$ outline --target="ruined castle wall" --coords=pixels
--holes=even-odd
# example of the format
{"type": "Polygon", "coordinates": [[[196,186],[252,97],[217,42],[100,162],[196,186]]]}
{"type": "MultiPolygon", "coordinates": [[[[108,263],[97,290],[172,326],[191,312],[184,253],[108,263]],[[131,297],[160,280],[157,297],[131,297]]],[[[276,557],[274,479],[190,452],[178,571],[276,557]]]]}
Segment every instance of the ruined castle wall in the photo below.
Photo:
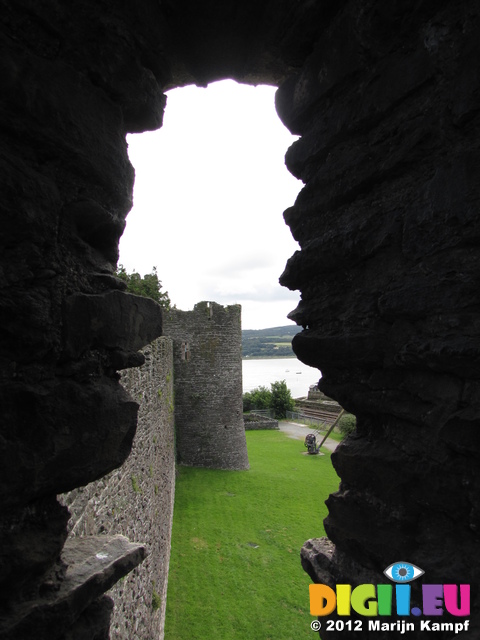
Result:
{"type": "MultiPolygon", "coordinates": [[[[322,370],[321,390],[357,416],[357,430],[331,457],[341,480],[340,490],[329,497],[325,529],[336,550],[325,539],[308,543],[303,550],[303,563],[313,580],[333,584],[352,579],[369,583],[371,575],[380,575],[394,557],[409,560],[424,570],[429,582],[479,583],[480,567],[475,558],[480,532],[479,463],[480,362],[478,313],[479,239],[480,77],[471,64],[480,54],[478,2],[420,2],[403,14],[404,3],[392,3],[384,13],[380,2],[346,2],[323,34],[321,40],[299,74],[289,79],[277,92],[277,109],[284,122],[300,137],[287,152],[286,163],[291,172],[306,184],[284,216],[301,248],[289,261],[280,282],[302,292],[302,301],[291,317],[306,329],[293,338],[293,348],[300,360],[322,370]]],[[[479,593],[473,591],[472,612],[479,609],[479,593]]],[[[471,638],[480,636],[477,616],[471,638]]],[[[340,631],[327,637],[344,637],[340,631]]]]}
{"type": "Polygon", "coordinates": [[[244,420],[245,430],[279,430],[278,420],[266,417],[262,417],[253,415],[245,415],[244,420]]]}
{"type": "Polygon", "coordinates": [[[115,603],[110,632],[112,640],[157,640],[163,637],[175,483],[175,464],[173,410],[173,365],[172,340],[160,337],[143,350],[146,361],[142,367],[123,372],[121,382],[140,405],[138,427],[131,454],[122,467],[99,480],[63,496],[63,501],[73,514],[69,524],[70,537],[115,534],[122,534],[133,541],[145,543],[148,555],[144,562],[109,591],[115,603]]]}
{"type": "Polygon", "coordinates": [[[241,307],[237,305],[224,307],[213,302],[200,302],[190,311],[172,310],[165,316],[164,333],[174,339],[175,393],[175,415],[178,462],[185,465],[229,469],[248,469],[248,459],[243,421],[241,352],[241,307]]]}
{"type": "Polygon", "coordinates": [[[144,562],[109,591],[114,601],[110,635],[112,640],[142,640],[163,638],[175,484],[175,438],[180,449],[179,459],[186,464],[236,469],[248,467],[241,401],[242,388],[240,306],[223,307],[214,303],[199,303],[192,312],[172,311],[165,327],[168,337],[159,338],[142,350],[145,360],[144,366],[123,371],[121,383],[139,405],[138,427],[131,454],[123,466],[97,481],[76,489],[62,496],[62,503],[68,507],[72,515],[69,525],[70,538],[89,536],[121,534],[133,541],[145,544],[148,556],[144,562]]]}
{"type": "MultiPolygon", "coordinates": [[[[322,390],[357,415],[357,431],[333,456],[342,488],[330,498],[326,530],[336,549],[314,545],[304,552],[304,564],[314,580],[327,581],[375,580],[395,557],[411,561],[425,570],[429,582],[480,583],[478,549],[480,525],[479,478],[480,355],[478,314],[480,79],[478,71],[480,14],[474,0],[354,0],[292,3],[226,0],[204,3],[191,0],[106,3],[6,0],[0,18],[2,216],[1,261],[0,403],[2,408],[0,484],[0,636],[56,640],[71,634],[72,621],[90,620],[98,596],[143,557],[139,548],[118,571],[103,571],[101,588],[90,585],[58,606],[52,628],[54,597],[35,600],[40,588],[64,577],[58,561],[66,538],[67,514],[55,495],[86,484],[117,468],[128,456],[136,428],[137,406],[118,384],[117,371],[142,363],[136,352],[163,332],[156,304],[124,293],[114,274],[119,241],[132,200],[133,173],[124,134],[160,127],[166,88],[194,82],[203,86],[219,78],[280,83],[277,108],[286,125],[301,138],[287,154],[288,168],[306,184],[286,219],[301,249],[289,262],[282,283],[301,292],[302,302],[293,317],[307,329],[293,340],[298,358],[322,370],[322,390]]],[[[470,638],[479,637],[480,595],[475,587],[470,638]]],[[[107,536],[100,534],[91,544],[103,544],[107,536]]],[[[190,393],[204,393],[198,383],[190,393]]]]}

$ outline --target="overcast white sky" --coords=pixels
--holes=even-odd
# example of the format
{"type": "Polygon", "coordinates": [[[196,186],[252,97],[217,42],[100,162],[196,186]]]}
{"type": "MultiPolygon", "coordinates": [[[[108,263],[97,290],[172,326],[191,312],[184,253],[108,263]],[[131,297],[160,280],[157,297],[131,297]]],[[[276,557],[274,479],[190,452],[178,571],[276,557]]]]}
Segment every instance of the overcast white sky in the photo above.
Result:
{"type": "Polygon", "coordinates": [[[238,303],[242,305],[242,329],[254,329],[291,324],[286,315],[298,304],[299,294],[279,286],[278,280],[287,260],[298,247],[282,217],[283,211],[293,204],[302,184],[289,173],[284,164],[285,151],[295,139],[279,120],[274,107],[274,88],[239,85],[230,80],[211,84],[207,89],[188,87],[169,91],[163,127],[155,132],[128,136],[129,156],[136,172],[134,206],[127,218],[127,227],[120,244],[120,263],[130,272],[134,270],[143,275],[156,266],[164,289],[168,291],[173,304],[184,310],[192,309],[196,301],[211,300],[224,305],[238,303]]]}

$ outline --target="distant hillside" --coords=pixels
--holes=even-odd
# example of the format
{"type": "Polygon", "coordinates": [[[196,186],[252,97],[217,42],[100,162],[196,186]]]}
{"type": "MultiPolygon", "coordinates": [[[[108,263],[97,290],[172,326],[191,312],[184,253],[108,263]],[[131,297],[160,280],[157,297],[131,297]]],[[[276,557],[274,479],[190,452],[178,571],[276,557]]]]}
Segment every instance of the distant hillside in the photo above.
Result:
{"type": "Polygon", "coordinates": [[[286,326],[255,330],[242,330],[242,353],[244,358],[249,357],[288,357],[294,355],[291,346],[291,342],[294,335],[303,329],[296,325],[290,325],[286,326]]]}

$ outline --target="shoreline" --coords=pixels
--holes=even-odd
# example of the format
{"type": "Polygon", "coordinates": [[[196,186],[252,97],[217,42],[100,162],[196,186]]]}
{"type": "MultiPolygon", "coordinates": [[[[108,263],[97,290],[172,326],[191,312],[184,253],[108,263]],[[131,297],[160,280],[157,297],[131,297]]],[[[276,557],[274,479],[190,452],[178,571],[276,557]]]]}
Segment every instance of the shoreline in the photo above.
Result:
{"type": "Polygon", "coordinates": [[[291,359],[298,359],[296,355],[294,354],[288,356],[284,355],[278,356],[242,356],[242,361],[247,360],[251,361],[254,360],[270,360],[291,359]]]}

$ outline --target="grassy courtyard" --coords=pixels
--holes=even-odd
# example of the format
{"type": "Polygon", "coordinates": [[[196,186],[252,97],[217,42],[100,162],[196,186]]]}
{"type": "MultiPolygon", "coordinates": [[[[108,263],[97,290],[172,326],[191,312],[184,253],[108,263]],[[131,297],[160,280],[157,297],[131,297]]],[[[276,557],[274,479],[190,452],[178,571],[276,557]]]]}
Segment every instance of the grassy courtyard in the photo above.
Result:
{"type": "Polygon", "coordinates": [[[319,456],[302,455],[305,450],[302,441],[292,439],[277,431],[246,432],[251,470],[236,472],[181,467],[177,479],[168,593],[165,637],[169,640],[287,640],[311,637],[308,591],[309,578],[302,570],[299,557],[300,548],[306,539],[324,535],[322,521],[327,512],[324,502],[329,493],[337,489],[339,481],[331,465],[329,455],[319,456]]]}

